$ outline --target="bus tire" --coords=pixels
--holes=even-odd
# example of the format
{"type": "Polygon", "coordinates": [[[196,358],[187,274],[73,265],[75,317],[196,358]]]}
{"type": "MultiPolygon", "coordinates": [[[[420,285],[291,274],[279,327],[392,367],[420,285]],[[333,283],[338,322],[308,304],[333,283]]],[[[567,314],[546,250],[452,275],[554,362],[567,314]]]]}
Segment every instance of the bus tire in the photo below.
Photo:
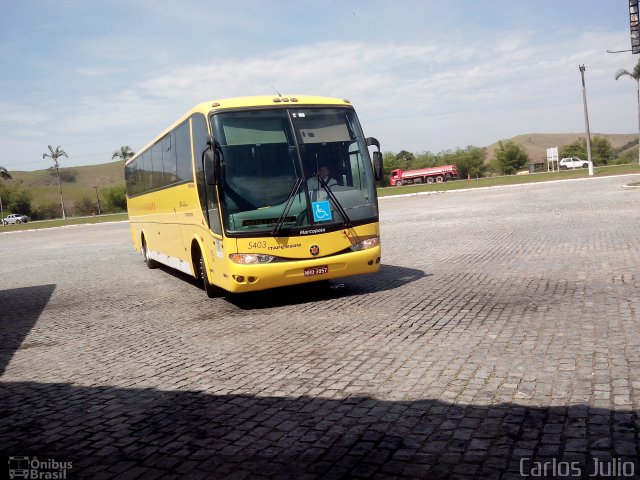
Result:
{"type": "Polygon", "coordinates": [[[142,240],[142,253],[146,264],[149,269],[154,269],[158,267],[158,263],[149,256],[149,251],[147,247],[146,240],[143,235],[142,240]]]}
{"type": "Polygon", "coordinates": [[[201,283],[203,289],[209,298],[214,298],[218,296],[219,290],[218,288],[210,283],[204,259],[204,256],[200,253],[198,261],[199,276],[201,283]]]}

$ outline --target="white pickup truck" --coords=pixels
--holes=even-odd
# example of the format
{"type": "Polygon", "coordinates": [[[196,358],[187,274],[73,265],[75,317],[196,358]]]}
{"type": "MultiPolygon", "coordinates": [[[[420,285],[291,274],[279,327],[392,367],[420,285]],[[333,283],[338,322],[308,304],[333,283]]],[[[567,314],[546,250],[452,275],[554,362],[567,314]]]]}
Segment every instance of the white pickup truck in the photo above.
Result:
{"type": "Polygon", "coordinates": [[[10,214],[3,219],[3,225],[14,224],[27,223],[29,219],[27,216],[18,214],[10,214]]]}
{"type": "Polygon", "coordinates": [[[559,163],[559,168],[562,170],[566,170],[570,168],[588,168],[589,163],[585,160],[583,160],[577,157],[570,157],[566,158],[562,158],[559,163]]]}

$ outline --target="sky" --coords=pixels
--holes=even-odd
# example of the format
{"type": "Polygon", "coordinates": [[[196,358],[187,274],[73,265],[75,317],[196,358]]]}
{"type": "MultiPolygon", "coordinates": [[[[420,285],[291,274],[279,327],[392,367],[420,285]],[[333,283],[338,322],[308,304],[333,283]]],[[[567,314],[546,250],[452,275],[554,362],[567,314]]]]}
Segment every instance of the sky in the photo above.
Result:
{"type": "Polygon", "coordinates": [[[274,89],[285,95],[319,95],[349,99],[355,107],[366,135],[378,138],[384,151],[438,152],[470,145],[483,146],[524,133],[585,132],[579,64],[585,64],[590,126],[594,133],[632,133],[637,132],[636,85],[630,78],[613,79],[618,68],[632,69],[639,55],[606,53],[630,48],[628,0],[439,0],[324,0],[236,1],[90,0],[3,0],[0,30],[0,164],[11,171],[49,168],[51,160],[41,158],[48,145],[61,146],[70,157],[60,159],[63,167],[109,162],[119,146],[128,145],[137,150],[199,102],[237,96],[274,94],[274,89]]]}

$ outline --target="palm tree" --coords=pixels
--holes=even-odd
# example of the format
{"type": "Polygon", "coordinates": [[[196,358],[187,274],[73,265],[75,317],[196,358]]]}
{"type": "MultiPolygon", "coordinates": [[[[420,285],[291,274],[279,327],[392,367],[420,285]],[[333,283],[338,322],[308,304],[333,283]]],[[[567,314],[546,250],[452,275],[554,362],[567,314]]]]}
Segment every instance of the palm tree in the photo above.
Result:
{"type": "Polygon", "coordinates": [[[0,167],[0,179],[10,179],[12,178],[6,168],[2,167],[0,167]]]}
{"type": "Polygon", "coordinates": [[[637,85],[637,93],[638,115],[639,139],[638,149],[639,153],[639,166],[640,164],[640,59],[635,66],[632,73],[625,69],[620,69],[616,72],[615,77],[616,80],[623,76],[628,76],[636,81],[637,85]]]}
{"type": "Polygon", "coordinates": [[[54,167],[57,175],[61,200],[62,214],[62,219],[65,220],[66,219],[63,196],[60,178],[59,171],[59,163],[58,159],[62,156],[69,158],[68,157],[67,153],[59,146],[54,150],[51,145],[48,145],[49,153],[43,153],[43,159],[47,157],[51,158],[54,163],[54,167]]]}
{"type": "Polygon", "coordinates": [[[131,149],[129,146],[122,146],[119,151],[115,151],[112,156],[112,160],[117,158],[122,160],[126,162],[129,158],[133,157],[135,154],[131,149]]]}

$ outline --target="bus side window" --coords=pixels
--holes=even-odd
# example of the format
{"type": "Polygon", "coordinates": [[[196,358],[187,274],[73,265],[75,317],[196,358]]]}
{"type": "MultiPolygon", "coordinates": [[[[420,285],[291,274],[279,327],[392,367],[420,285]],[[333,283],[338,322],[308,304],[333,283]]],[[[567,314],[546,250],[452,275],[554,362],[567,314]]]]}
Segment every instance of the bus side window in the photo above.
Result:
{"type": "Polygon", "coordinates": [[[175,145],[177,160],[177,173],[178,181],[193,181],[193,171],[189,121],[187,120],[175,129],[175,145]]]}
{"type": "Polygon", "coordinates": [[[164,186],[163,173],[163,161],[162,146],[160,140],[154,144],[150,150],[151,161],[152,167],[152,188],[158,188],[164,186]]]}
{"type": "Polygon", "coordinates": [[[126,194],[130,197],[134,194],[135,188],[135,161],[134,161],[125,166],[125,172],[126,194]]]}
{"type": "Polygon", "coordinates": [[[176,163],[175,134],[175,132],[171,132],[162,139],[162,158],[164,177],[164,185],[169,185],[175,183],[177,179],[176,172],[177,168],[176,163]]]}
{"type": "Polygon", "coordinates": [[[141,175],[142,185],[140,193],[144,192],[152,188],[152,173],[151,154],[150,150],[146,150],[141,156],[141,175]]]}

